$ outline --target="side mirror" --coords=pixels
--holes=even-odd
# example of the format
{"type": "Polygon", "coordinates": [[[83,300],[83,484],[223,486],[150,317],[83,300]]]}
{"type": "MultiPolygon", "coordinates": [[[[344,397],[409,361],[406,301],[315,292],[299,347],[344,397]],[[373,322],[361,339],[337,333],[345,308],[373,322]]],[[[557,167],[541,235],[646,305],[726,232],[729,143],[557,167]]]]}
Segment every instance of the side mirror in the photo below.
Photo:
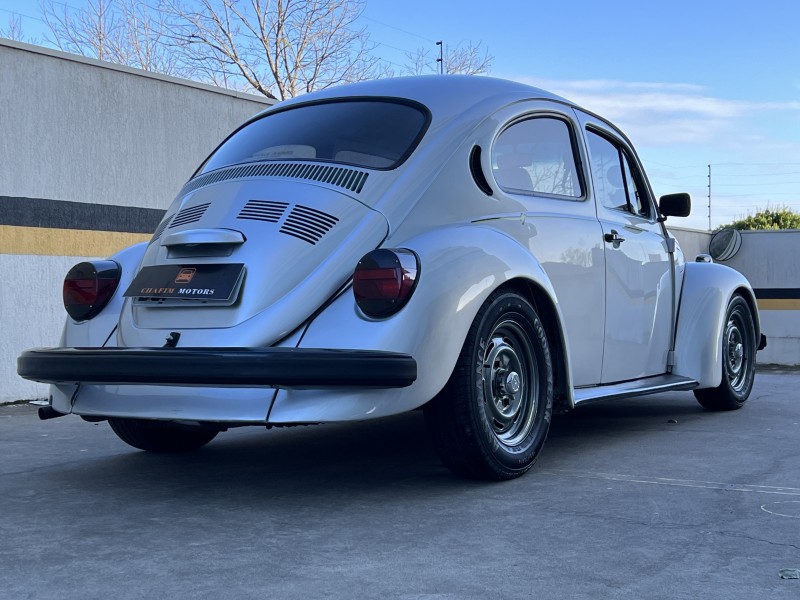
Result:
{"type": "Polygon", "coordinates": [[[691,209],[691,199],[689,193],[675,193],[662,196],[659,200],[659,211],[663,219],[669,216],[681,217],[685,217],[689,216],[691,209]]]}

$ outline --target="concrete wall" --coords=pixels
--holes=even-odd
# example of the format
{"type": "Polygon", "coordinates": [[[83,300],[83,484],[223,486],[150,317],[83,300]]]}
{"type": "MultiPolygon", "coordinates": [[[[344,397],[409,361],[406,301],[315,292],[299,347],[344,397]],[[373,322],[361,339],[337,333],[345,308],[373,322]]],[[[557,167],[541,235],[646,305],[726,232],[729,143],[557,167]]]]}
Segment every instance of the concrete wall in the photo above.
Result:
{"type": "MultiPolygon", "coordinates": [[[[728,260],[719,262],[743,273],[750,282],[756,294],[763,333],[768,337],[768,346],[757,354],[758,363],[791,366],[800,365],[800,259],[800,230],[779,231],[743,231],[740,250],[728,260]]],[[[708,253],[712,233],[671,227],[688,260],[693,260],[697,254],[708,253]]]]}
{"type": "Polygon", "coordinates": [[[57,345],[65,315],[60,300],[63,275],[75,263],[88,258],[105,257],[130,244],[148,239],[171,200],[206,155],[242,121],[269,105],[266,99],[84,58],[31,45],[0,39],[0,282],[0,402],[46,396],[47,386],[23,381],[16,374],[16,357],[24,348],[57,345]]]}
{"type": "Polygon", "coordinates": [[[768,336],[768,346],[757,355],[760,363],[783,365],[800,365],[800,230],[780,231],[742,231],[742,244],[736,255],[723,263],[743,273],[751,283],[757,295],[763,332],[768,336]]]}
{"type": "Polygon", "coordinates": [[[710,232],[670,226],[668,226],[669,230],[676,238],[685,256],[687,261],[693,261],[700,254],[708,254],[711,235],[710,232]]]}

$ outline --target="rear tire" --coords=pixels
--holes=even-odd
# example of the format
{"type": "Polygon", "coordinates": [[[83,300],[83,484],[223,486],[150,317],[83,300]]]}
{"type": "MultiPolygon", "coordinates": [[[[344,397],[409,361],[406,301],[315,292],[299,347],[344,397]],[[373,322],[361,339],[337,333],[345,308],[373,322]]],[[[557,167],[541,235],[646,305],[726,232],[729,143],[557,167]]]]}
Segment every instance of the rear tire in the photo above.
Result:
{"type": "Polygon", "coordinates": [[[217,435],[219,431],[202,429],[190,429],[167,422],[124,418],[110,418],[109,423],[115,434],[124,442],[138,449],[156,453],[177,453],[195,450],[207,444],[217,435]]]}
{"type": "Polygon", "coordinates": [[[694,394],[698,402],[707,410],[726,411],[739,409],[744,405],[752,389],[755,371],[755,359],[757,344],[754,319],[749,304],[741,295],[736,294],[731,299],[727,307],[722,343],[722,380],[719,387],[695,390],[694,394]]]}
{"type": "Polygon", "coordinates": [[[553,371],[547,336],[534,308],[526,299],[512,290],[501,288],[490,295],[475,317],[450,380],[440,394],[424,407],[426,423],[441,460],[452,472],[469,478],[493,480],[506,480],[520,476],[532,467],[546,440],[552,414],[553,394],[553,371]]]}

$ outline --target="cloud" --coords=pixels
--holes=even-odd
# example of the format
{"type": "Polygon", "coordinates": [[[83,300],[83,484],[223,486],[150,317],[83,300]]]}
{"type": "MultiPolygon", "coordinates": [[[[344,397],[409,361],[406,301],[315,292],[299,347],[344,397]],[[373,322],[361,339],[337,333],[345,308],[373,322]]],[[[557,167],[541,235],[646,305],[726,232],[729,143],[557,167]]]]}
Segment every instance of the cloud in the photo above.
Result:
{"type": "Polygon", "coordinates": [[[517,78],[522,82],[549,90],[570,99],[586,109],[608,118],[622,129],[638,144],[649,146],[668,146],[686,144],[711,143],[732,135],[741,128],[741,121],[761,111],[800,111],[800,102],[755,102],[713,97],[704,86],[680,83],[632,82],[599,79],[570,81],[529,78],[517,78]]]}

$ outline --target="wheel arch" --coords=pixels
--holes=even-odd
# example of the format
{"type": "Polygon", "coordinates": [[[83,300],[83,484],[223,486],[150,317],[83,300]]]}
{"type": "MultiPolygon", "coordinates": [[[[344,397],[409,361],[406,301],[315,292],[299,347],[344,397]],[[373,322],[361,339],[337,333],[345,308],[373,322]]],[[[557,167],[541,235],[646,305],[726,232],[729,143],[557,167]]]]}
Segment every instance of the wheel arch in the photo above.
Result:
{"type": "Polygon", "coordinates": [[[722,343],[725,316],[728,305],[734,295],[739,294],[746,300],[752,314],[757,344],[761,333],[759,317],[755,295],[750,284],[742,274],[726,266],[715,263],[686,263],[686,267],[680,301],[676,334],[675,359],[672,373],[695,379],[699,384],[698,388],[709,388],[718,386],[722,379],[722,343]]]}

